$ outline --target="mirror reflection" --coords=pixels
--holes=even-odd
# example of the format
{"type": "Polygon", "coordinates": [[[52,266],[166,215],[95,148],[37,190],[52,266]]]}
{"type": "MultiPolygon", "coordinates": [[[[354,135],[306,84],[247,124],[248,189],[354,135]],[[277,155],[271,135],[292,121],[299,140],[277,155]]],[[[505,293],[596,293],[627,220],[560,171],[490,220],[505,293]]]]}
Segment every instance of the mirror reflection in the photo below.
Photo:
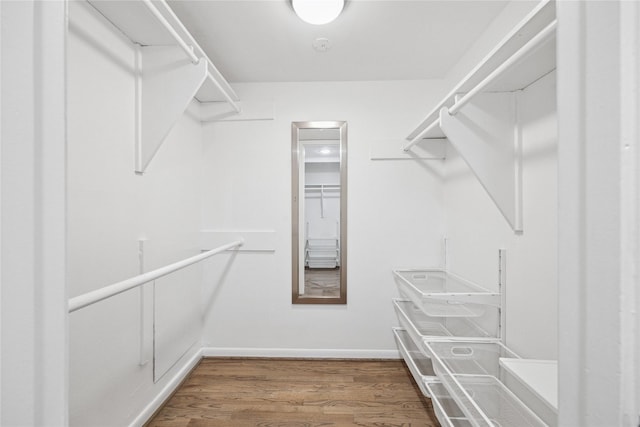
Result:
{"type": "Polygon", "coordinates": [[[292,302],[307,304],[346,304],[346,122],[292,122],[292,167],[293,261],[293,273],[292,302]]]}

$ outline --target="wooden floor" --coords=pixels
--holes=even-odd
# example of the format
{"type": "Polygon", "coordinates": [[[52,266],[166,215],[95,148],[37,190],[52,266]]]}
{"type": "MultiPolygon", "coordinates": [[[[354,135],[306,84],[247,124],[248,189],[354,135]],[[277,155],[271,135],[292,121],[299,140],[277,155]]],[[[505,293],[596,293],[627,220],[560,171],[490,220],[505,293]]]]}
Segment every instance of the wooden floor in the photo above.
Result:
{"type": "Polygon", "coordinates": [[[435,427],[439,425],[433,414],[430,400],[424,397],[413,381],[410,373],[402,361],[365,361],[213,358],[203,360],[173,396],[147,425],[169,427],[226,426],[242,427],[247,426],[275,427],[280,426],[310,427],[315,426],[370,426],[435,427]]]}
{"type": "Polygon", "coordinates": [[[304,296],[309,297],[340,297],[340,268],[326,269],[315,269],[305,268],[304,272],[305,282],[305,289],[304,296]]]}

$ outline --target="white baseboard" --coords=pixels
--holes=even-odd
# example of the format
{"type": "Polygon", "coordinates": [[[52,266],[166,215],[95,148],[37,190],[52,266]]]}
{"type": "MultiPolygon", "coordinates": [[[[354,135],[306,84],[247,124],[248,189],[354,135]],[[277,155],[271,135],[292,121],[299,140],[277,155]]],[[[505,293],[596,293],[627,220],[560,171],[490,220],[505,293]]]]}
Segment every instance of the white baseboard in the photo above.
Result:
{"type": "Polygon", "coordinates": [[[173,377],[166,384],[157,395],[142,411],[131,423],[129,427],[139,427],[145,424],[171,395],[191,371],[203,357],[202,349],[195,352],[195,353],[173,377]]]}
{"type": "Polygon", "coordinates": [[[306,349],[284,348],[232,348],[202,347],[202,357],[266,357],[289,358],[314,358],[369,359],[400,359],[401,357],[397,350],[375,350],[353,349],[306,349]]]}

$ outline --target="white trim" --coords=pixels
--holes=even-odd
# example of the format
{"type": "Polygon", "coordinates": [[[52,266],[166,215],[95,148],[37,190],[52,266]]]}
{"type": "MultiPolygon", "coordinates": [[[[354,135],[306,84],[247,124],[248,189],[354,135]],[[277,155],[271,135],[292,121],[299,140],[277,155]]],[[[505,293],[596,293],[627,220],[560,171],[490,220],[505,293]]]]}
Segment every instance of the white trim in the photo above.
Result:
{"type": "Polygon", "coordinates": [[[377,349],[307,349],[285,348],[239,348],[217,347],[202,347],[202,353],[203,357],[259,357],[298,358],[355,359],[402,359],[397,349],[389,350],[377,349]]]}
{"type": "Polygon", "coordinates": [[[0,405],[2,425],[68,425],[68,334],[67,315],[64,309],[66,301],[66,254],[65,201],[66,117],[65,52],[66,2],[48,2],[25,0],[17,2],[1,2],[0,47],[2,58],[2,82],[1,103],[5,108],[0,118],[2,129],[2,190],[0,196],[2,207],[0,230],[2,280],[0,284],[2,299],[0,314],[2,324],[0,361],[2,398],[0,405]]]}
{"type": "Polygon", "coordinates": [[[637,11],[633,2],[563,2],[558,2],[558,93],[559,140],[558,151],[558,232],[558,306],[559,336],[558,359],[559,399],[558,426],[599,427],[605,425],[636,427],[638,423],[636,393],[638,389],[637,357],[634,346],[638,334],[635,330],[638,256],[637,241],[637,175],[638,171],[637,144],[637,97],[638,77],[635,62],[640,51],[634,42],[638,37],[637,11]]]}
{"type": "Polygon", "coordinates": [[[196,351],[180,370],[177,371],[173,376],[150,402],[131,423],[129,427],[134,427],[143,426],[154,414],[174,392],[181,383],[186,377],[200,361],[203,356],[203,350],[201,349],[196,351]]]}
{"type": "Polygon", "coordinates": [[[637,120],[640,109],[640,47],[640,5],[636,2],[622,2],[620,6],[620,58],[621,62],[620,81],[621,172],[620,176],[621,194],[621,244],[620,251],[622,255],[620,260],[621,278],[621,355],[621,371],[624,377],[621,386],[621,407],[623,420],[627,425],[638,425],[640,410],[640,372],[638,365],[640,358],[639,320],[638,311],[640,300],[639,290],[640,279],[638,275],[640,271],[640,193],[640,125],[637,120]]]}

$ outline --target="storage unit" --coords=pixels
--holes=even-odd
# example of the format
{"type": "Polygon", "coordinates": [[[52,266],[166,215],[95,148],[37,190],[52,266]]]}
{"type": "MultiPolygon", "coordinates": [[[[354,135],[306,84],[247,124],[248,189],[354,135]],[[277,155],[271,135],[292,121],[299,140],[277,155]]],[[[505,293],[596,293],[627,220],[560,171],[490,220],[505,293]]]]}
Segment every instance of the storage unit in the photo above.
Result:
{"type": "Polygon", "coordinates": [[[453,274],[438,269],[419,269],[417,270],[395,270],[394,275],[400,294],[413,301],[415,305],[421,308],[426,315],[434,317],[481,317],[490,311],[494,311],[499,307],[501,294],[489,291],[475,284],[453,274]]]}
{"type": "MultiPolygon", "coordinates": [[[[442,269],[395,270],[393,274],[400,294],[406,301],[394,300],[394,306],[405,335],[412,339],[412,345],[421,351],[406,351],[412,346],[404,343],[400,350],[425,395],[431,396],[438,419],[445,426],[461,425],[513,427],[555,425],[557,416],[547,390],[557,388],[554,374],[544,376],[543,384],[530,385],[533,376],[524,374],[518,363],[521,359],[504,345],[504,259],[501,255],[499,266],[499,289],[496,293],[442,269]],[[435,377],[416,372],[414,359],[425,365],[430,360],[435,377]]],[[[471,170],[514,233],[523,232],[522,171],[522,126],[519,115],[519,92],[555,69],[555,3],[544,0],[523,20],[466,76],[432,110],[408,137],[403,149],[410,150],[417,142],[445,136],[471,170]]]]}
{"type": "Polygon", "coordinates": [[[329,269],[339,267],[340,252],[339,251],[339,239],[311,238],[307,238],[305,248],[305,265],[310,268],[322,268],[329,269]]]}
{"type": "MultiPolygon", "coordinates": [[[[528,363],[499,342],[500,335],[499,322],[494,333],[490,333],[478,324],[477,309],[465,311],[469,316],[463,317],[460,310],[440,310],[438,316],[428,315],[423,310],[425,300],[452,301],[454,306],[482,306],[488,296],[486,292],[455,293],[446,291],[467,289],[476,291],[482,288],[457,276],[448,287],[445,278],[456,277],[439,270],[401,270],[394,273],[403,294],[419,294],[409,283],[416,280],[423,284],[424,297],[407,300],[394,299],[393,303],[402,328],[393,328],[399,350],[421,391],[432,399],[435,412],[441,424],[445,426],[535,426],[556,425],[556,412],[550,409],[549,399],[543,390],[556,387],[555,377],[548,375],[541,380],[544,384],[530,388],[530,380],[525,375],[514,373],[520,367],[519,362],[528,363]]],[[[499,293],[490,293],[490,300],[501,297],[499,293]]]]}
{"type": "Polygon", "coordinates": [[[451,316],[439,317],[426,315],[420,308],[416,307],[412,301],[406,300],[394,299],[393,304],[401,327],[405,329],[411,336],[415,342],[419,342],[428,337],[439,337],[446,338],[465,337],[465,339],[470,339],[475,338],[481,340],[498,340],[498,326],[497,321],[491,333],[484,329],[472,319],[459,316],[451,316]]]}
{"type": "Polygon", "coordinates": [[[483,426],[543,426],[547,425],[518,398],[507,384],[513,381],[508,371],[504,370],[500,363],[501,358],[517,358],[518,356],[498,342],[435,341],[425,340],[424,345],[425,353],[431,358],[435,371],[452,398],[456,401],[472,425],[483,426]]]}

